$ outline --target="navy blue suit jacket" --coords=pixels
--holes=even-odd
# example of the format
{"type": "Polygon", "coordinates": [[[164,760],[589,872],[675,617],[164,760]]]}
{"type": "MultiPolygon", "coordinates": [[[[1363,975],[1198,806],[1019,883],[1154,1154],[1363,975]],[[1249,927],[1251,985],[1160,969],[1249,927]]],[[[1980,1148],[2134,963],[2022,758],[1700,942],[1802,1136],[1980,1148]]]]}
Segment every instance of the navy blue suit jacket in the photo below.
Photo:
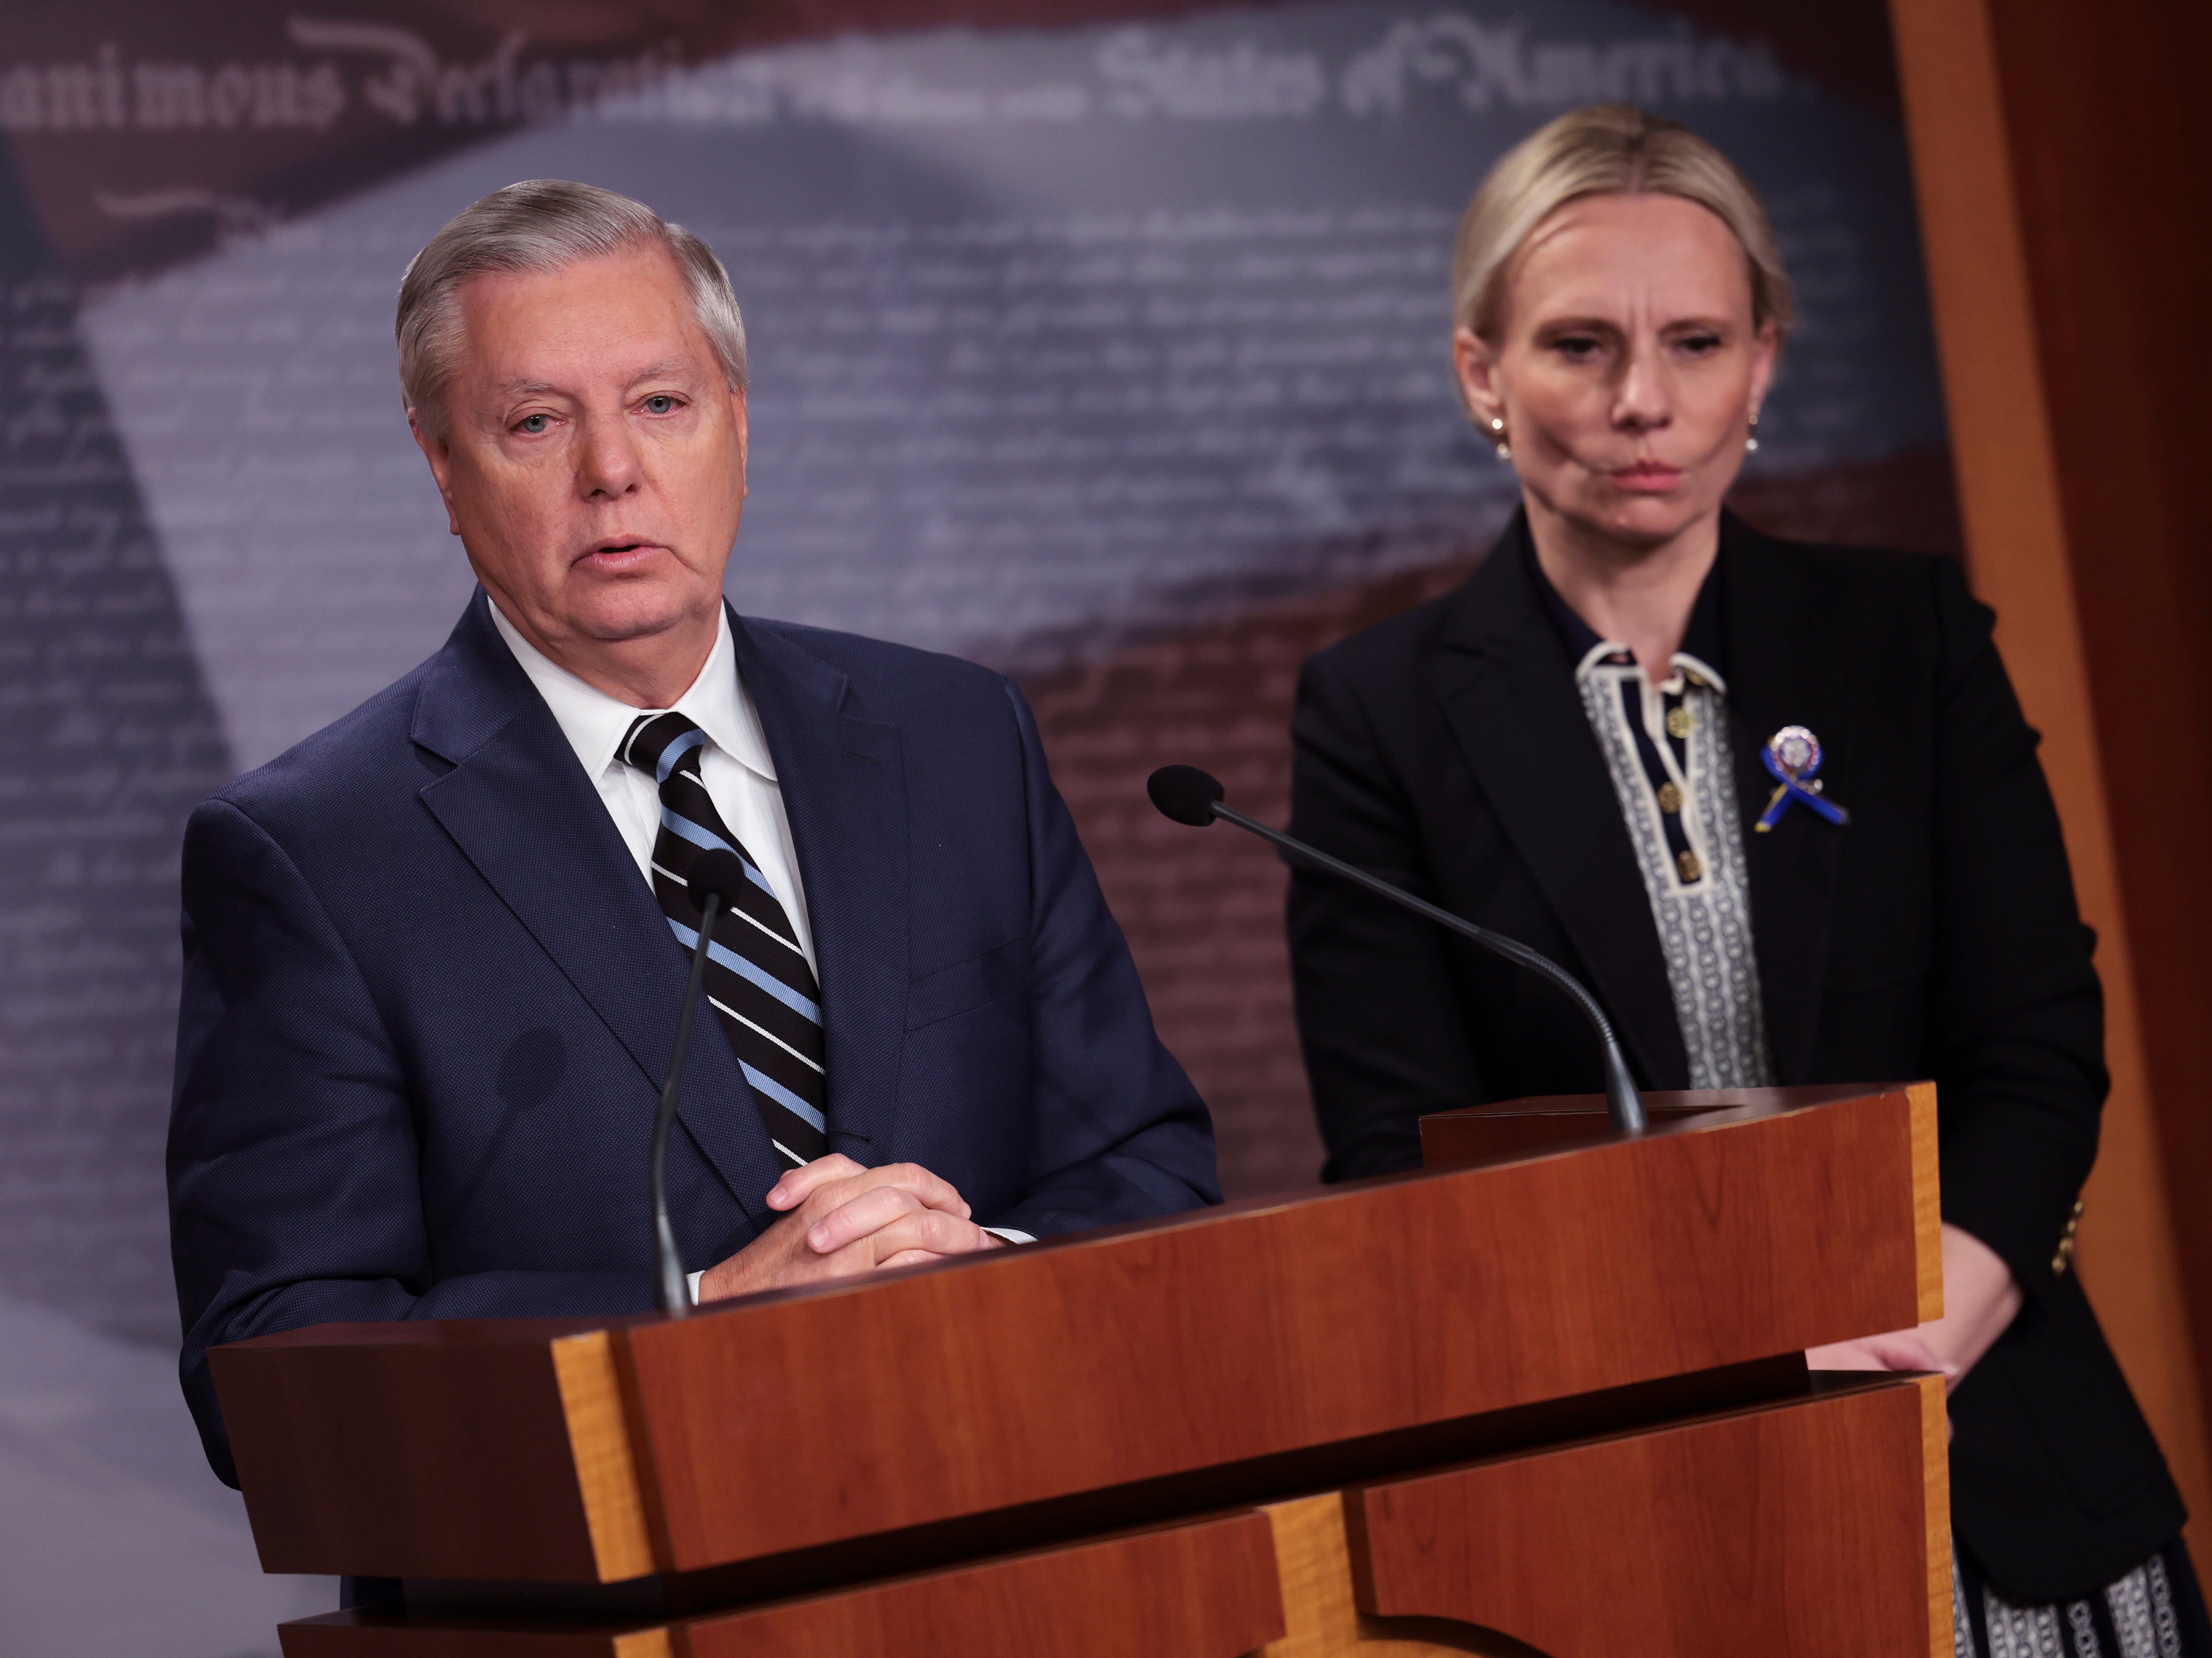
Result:
{"type": "MultiPolygon", "coordinates": [[[[688,962],[556,721],[497,635],[480,591],[441,653],[362,708],[204,804],[189,822],[183,859],[185,975],[168,1168],[185,1389],[216,1472],[235,1480],[204,1357],[210,1345],[326,1321],[634,1312],[653,1305],[647,1152],[688,962]]],[[[1052,1235],[1218,1201],[1207,1112],[1155,1033],[1133,963],[1048,769],[1030,710],[1003,677],[959,660],[849,635],[732,616],[739,672],[764,726],[795,842],[823,987],[830,1143],[860,1163],[918,1162],[957,1186],[981,1223],[1052,1235]]],[[[726,1259],[776,1218],[763,1201],[781,1169],[732,1051],[708,1021],[694,1039],[669,1165],[674,1230],[690,1270],[726,1259]]]]}

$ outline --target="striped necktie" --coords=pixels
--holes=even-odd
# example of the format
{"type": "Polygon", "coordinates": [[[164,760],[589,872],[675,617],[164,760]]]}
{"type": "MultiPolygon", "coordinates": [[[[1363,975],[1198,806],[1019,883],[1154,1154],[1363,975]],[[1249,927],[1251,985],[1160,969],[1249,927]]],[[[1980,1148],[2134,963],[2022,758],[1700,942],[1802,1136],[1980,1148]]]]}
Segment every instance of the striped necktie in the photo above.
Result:
{"type": "Polygon", "coordinates": [[[818,985],[781,901],[752,858],[726,825],[705,789],[700,764],[705,735],[690,719],[673,712],[641,717],[628,732],[619,752],[623,761],[655,777],[661,801],[660,823],[652,854],[652,883],[659,904],[685,950],[696,950],[698,914],[687,893],[693,861],[709,850],[729,850],[741,860],[748,880],[738,904],[717,915],[703,986],[752,1090],[776,1150],[798,1165],[826,1154],[824,1045],[818,985]]]}

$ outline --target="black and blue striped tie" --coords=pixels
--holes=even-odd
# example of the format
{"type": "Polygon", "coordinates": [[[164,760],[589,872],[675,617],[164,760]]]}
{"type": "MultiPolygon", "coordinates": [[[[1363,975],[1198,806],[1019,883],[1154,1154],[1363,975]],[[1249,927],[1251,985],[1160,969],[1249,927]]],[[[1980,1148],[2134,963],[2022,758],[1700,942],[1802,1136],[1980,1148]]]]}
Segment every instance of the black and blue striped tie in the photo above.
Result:
{"type": "Polygon", "coordinates": [[[692,863],[708,850],[726,849],[739,858],[749,878],[738,904],[717,916],[703,985],[760,1107],[775,1149],[796,1165],[826,1154],[824,1044],[818,987],[786,910],[754,859],[724,823],[705,789],[700,766],[705,733],[678,713],[640,717],[623,741],[621,758],[656,778],[661,803],[660,823],[652,855],[653,888],[676,936],[688,951],[696,948],[699,916],[687,893],[692,863]]]}

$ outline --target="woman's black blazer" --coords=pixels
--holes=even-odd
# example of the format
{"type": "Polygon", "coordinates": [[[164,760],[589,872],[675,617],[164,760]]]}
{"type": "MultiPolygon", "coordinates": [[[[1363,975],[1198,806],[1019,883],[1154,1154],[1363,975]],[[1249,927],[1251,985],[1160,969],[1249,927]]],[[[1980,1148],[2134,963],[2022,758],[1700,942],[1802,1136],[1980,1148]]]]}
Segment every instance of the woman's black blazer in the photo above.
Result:
{"type": "MultiPolygon", "coordinates": [[[[1943,1215],[2002,1255],[2025,1291],[2025,1310],[1954,1394],[1953,1497],[1956,1531],[2001,1588],[2036,1603],[2076,1596],[2123,1575],[2175,1535],[2185,1517],[2179,1495],[2075,1278],[2052,1260],[2095,1153],[2104,1092],[2101,999],[2053,805],[2027,726],[1991,639],[1991,613],[1971,598],[1957,561],[1779,542],[1725,518],[1718,562],[1729,717],[1761,988],[1777,1079],[1784,1084],[1933,1079],[1938,1084],[1943,1215]],[[1767,835],[1750,831],[1772,787],[1758,756],[1771,732],[1795,722],[1820,738],[1827,793],[1851,814],[1839,828],[1797,806],[1767,835]]],[[[1303,672],[1294,722],[1293,833],[1562,962],[1607,1008],[1643,1085],[1686,1088],[1686,1061],[1655,923],[1615,795],[1517,520],[1463,587],[1316,654],[1303,672]]],[[[1297,872],[1288,905],[1298,1024],[1334,1181],[1417,1166],[1419,1116],[1480,1102],[1601,1089],[1596,1044],[1576,1009],[1553,987],[1340,881],[1297,872]]]]}

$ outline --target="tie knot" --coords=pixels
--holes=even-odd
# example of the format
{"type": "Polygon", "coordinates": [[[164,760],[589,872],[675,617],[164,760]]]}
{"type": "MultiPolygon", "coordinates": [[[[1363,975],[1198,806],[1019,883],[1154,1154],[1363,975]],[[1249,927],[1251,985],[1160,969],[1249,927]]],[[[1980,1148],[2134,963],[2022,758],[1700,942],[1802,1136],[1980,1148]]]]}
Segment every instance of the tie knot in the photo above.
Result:
{"type": "Polygon", "coordinates": [[[656,781],[664,784],[672,773],[689,759],[688,770],[698,771],[696,752],[707,739],[696,723],[677,712],[641,716],[629,730],[618,751],[625,762],[653,774],[656,781]]]}

